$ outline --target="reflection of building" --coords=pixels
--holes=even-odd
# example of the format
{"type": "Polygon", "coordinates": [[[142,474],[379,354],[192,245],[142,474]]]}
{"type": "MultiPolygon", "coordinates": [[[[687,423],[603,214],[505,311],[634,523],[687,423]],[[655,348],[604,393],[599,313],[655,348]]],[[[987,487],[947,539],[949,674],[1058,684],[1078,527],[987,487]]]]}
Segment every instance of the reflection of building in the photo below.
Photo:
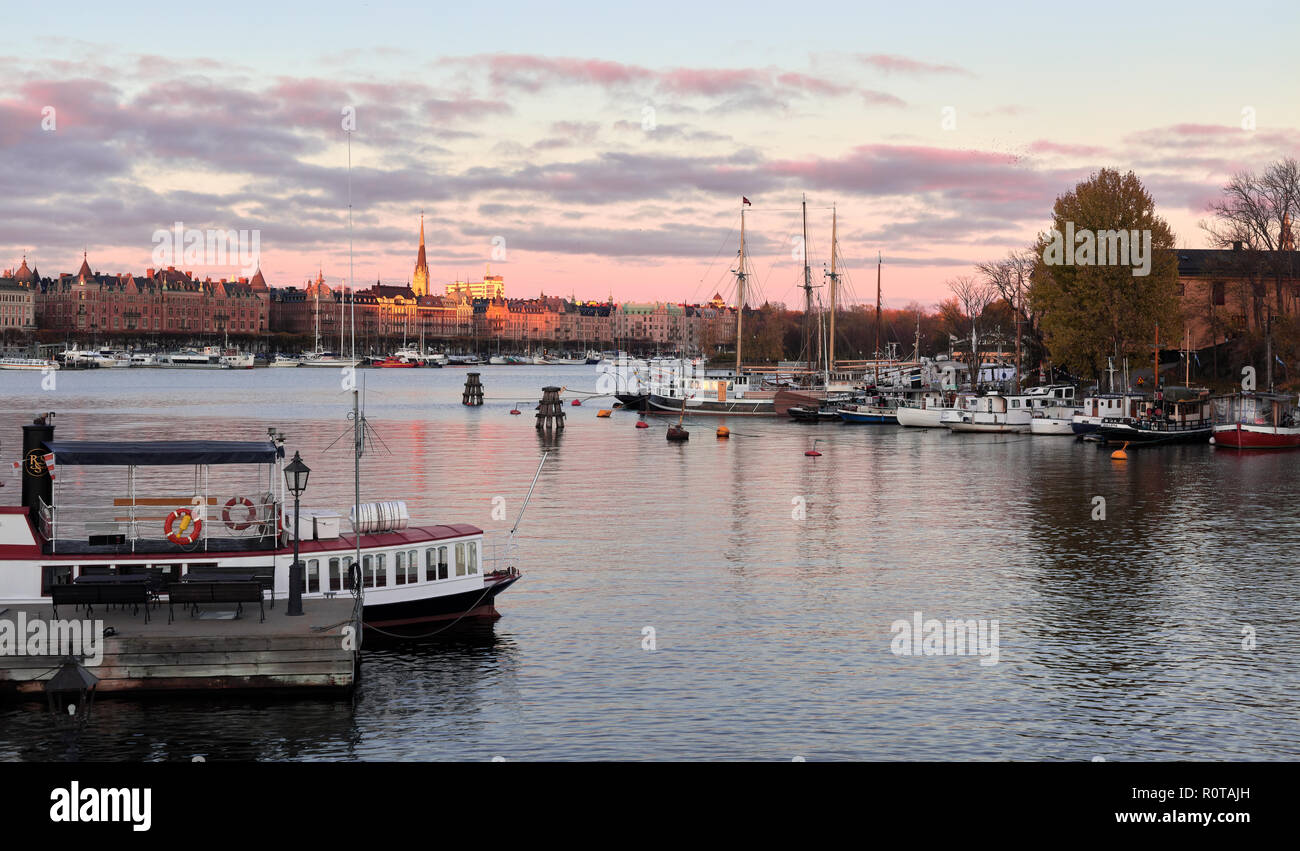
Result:
{"type": "Polygon", "coordinates": [[[0,278],[0,332],[15,331],[30,331],[36,328],[35,294],[38,275],[34,269],[28,269],[25,255],[18,271],[6,270],[0,278]]]}
{"type": "Polygon", "coordinates": [[[1191,337],[1191,347],[1201,348],[1247,332],[1261,333],[1269,321],[1268,316],[1293,315],[1300,309],[1300,255],[1289,238],[1289,222],[1284,226],[1286,251],[1252,251],[1234,243],[1234,249],[1185,249],[1177,251],[1181,304],[1191,337]]]}

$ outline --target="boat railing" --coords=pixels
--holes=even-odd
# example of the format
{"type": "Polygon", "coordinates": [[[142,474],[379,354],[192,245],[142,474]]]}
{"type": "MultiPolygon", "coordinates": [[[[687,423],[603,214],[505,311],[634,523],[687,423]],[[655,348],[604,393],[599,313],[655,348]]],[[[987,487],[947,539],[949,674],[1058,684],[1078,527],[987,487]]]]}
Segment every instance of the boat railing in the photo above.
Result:
{"type": "Polygon", "coordinates": [[[516,540],[507,533],[484,533],[481,556],[483,573],[488,574],[503,572],[509,572],[517,567],[518,545],[516,540]]]}
{"type": "Polygon", "coordinates": [[[131,551],[182,548],[188,550],[222,548],[234,542],[245,546],[256,541],[274,541],[277,535],[277,503],[271,493],[228,498],[175,496],[129,497],[116,498],[110,503],[52,505],[38,498],[37,529],[54,551],[102,547],[114,549],[127,545],[131,551]]]}

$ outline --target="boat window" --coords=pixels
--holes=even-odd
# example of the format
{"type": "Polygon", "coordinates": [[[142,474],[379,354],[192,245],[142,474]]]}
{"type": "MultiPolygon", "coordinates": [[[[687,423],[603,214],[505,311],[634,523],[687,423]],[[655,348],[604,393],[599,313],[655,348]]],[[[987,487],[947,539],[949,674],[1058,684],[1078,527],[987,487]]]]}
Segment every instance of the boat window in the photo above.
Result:
{"type": "Polygon", "coordinates": [[[414,584],[418,582],[418,553],[415,549],[407,552],[407,584],[414,584]]]}
{"type": "Polygon", "coordinates": [[[306,593],[314,593],[320,591],[320,559],[311,559],[307,561],[306,580],[306,593]]]}
{"type": "Polygon", "coordinates": [[[67,585],[73,583],[73,565],[48,565],[42,567],[42,587],[41,592],[44,597],[50,594],[49,588],[53,585],[67,585]]]}
{"type": "Polygon", "coordinates": [[[437,578],[437,548],[432,547],[425,549],[425,581],[435,581],[437,578]]]}
{"type": "Polygon", "coordinates": [[[447,579],[449,574],[449,548],[446,546],[440,546],[438,550],[439,565],[438,566],[438,580],[447,579]]]}
{"type": "Polygon", "coordinates": [[[466,575],[466,556],[464,543],[458,543],[455,545],[456,557],[456,576],[460,577],[466,575]]]}
{"type": "Polygon", "coordinates": [[[342,570],[344,578],[344,589],[353,591],[355,580],[352,576],[352,570],[356,563],[356,559],[352,556],[347,556],[342,559],[342,570]]]}
{"type": "Polygon", "coordinates": [[[477,542],[470,542],[468,545],[468,574],[473,575],[478,574],[478,549],[477,542]]]}
{"type": "Polygon", "coordinates": [[[336,591],[342,590],[344,578],[340,566],[340,559],[336,557],[328,559],[329,579],[329,590],[336,591]]]}
{"type": "Polygon", "coordinates": [[[363,587],[374,587],[374,557],[371,555],[364,555],[362,559],[363,587]]]}
{"type": "Polygon", "coordinates": [[[404,551],[398,551],[395,555],[395,584],[399,585],[406,584],[406,560],[404,551]]]}
{"type": "Polygon", "coordinates": [[[376,554],[375,579],[375,583],[376,587],[386,587],[388,583],[387,566],[387,557],[385,553],[376,554]]]}

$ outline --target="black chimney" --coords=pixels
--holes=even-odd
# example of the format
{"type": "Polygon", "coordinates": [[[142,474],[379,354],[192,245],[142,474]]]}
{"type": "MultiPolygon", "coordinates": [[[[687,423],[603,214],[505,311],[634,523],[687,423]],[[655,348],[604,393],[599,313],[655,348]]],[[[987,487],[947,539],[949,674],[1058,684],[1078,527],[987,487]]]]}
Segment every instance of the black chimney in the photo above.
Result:
{"type": "Polygon", "coordinates": [[[47,450],[44,444],[54,438],[53,413],[39,415],[32,425],[23,425],[22,491],[21,504],[29,509],[30,514],[34,517],[39,509],[38,498],[48,504],[52,504],[52,480],[46,467],[43,457],[47,450]]]}
{"type": "Polygon", "coordinates": [[[1233,241],[1233,251],[1241,251],[1243,247],[1243,241],[1233,241]]]}

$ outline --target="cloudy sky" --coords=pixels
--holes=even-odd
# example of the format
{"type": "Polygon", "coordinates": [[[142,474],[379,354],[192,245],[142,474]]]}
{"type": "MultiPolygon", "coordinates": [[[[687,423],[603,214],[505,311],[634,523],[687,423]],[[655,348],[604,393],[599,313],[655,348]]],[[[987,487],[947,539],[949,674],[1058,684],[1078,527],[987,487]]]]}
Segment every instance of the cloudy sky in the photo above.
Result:
{"type": "MultiPolygon", "coordinates": [[[[854,297],[873,301],[875,257],[884,255],[884,304],[933,303],[948,295],[944,281],[1030,241],[1048,222],[1052,199],[1101,166],[1138,172],[1184,247],[1204,247],[1203,210],[1229,175],[1300,151],[1300,106],[1291,59],[1300,16],[1295,3],[1260,3],[1241,13],[1209,3],[976,4],[886,3],[607,3],[305,3],[141,4],[135,9],[69,0],[7,8],[0,85],[0,266],[14,266],[25,252],[45,275],[77,269],[83,247],[98,272],[141,271],[150,264],[154,231],[174,227],[260,229],[262,266],[272,284],[297,284],[322,269],[332,284],[349,280],[347,107],[356,114],[351,146],[355,281],[406,282],[411,276],[421,210],[434,285],[491,271],[505,276],[508,294],[702,301],[731,287],[742,194],[753,202],[746,217],[756,299],[799,304],[799,200],[809,198],[810,256],[818,282],[829,254],[831,205],[839,211],[841,257],[854,297]]],[[[216,266],[195,269],[217,277],[237,270],[216,266]]]]}

